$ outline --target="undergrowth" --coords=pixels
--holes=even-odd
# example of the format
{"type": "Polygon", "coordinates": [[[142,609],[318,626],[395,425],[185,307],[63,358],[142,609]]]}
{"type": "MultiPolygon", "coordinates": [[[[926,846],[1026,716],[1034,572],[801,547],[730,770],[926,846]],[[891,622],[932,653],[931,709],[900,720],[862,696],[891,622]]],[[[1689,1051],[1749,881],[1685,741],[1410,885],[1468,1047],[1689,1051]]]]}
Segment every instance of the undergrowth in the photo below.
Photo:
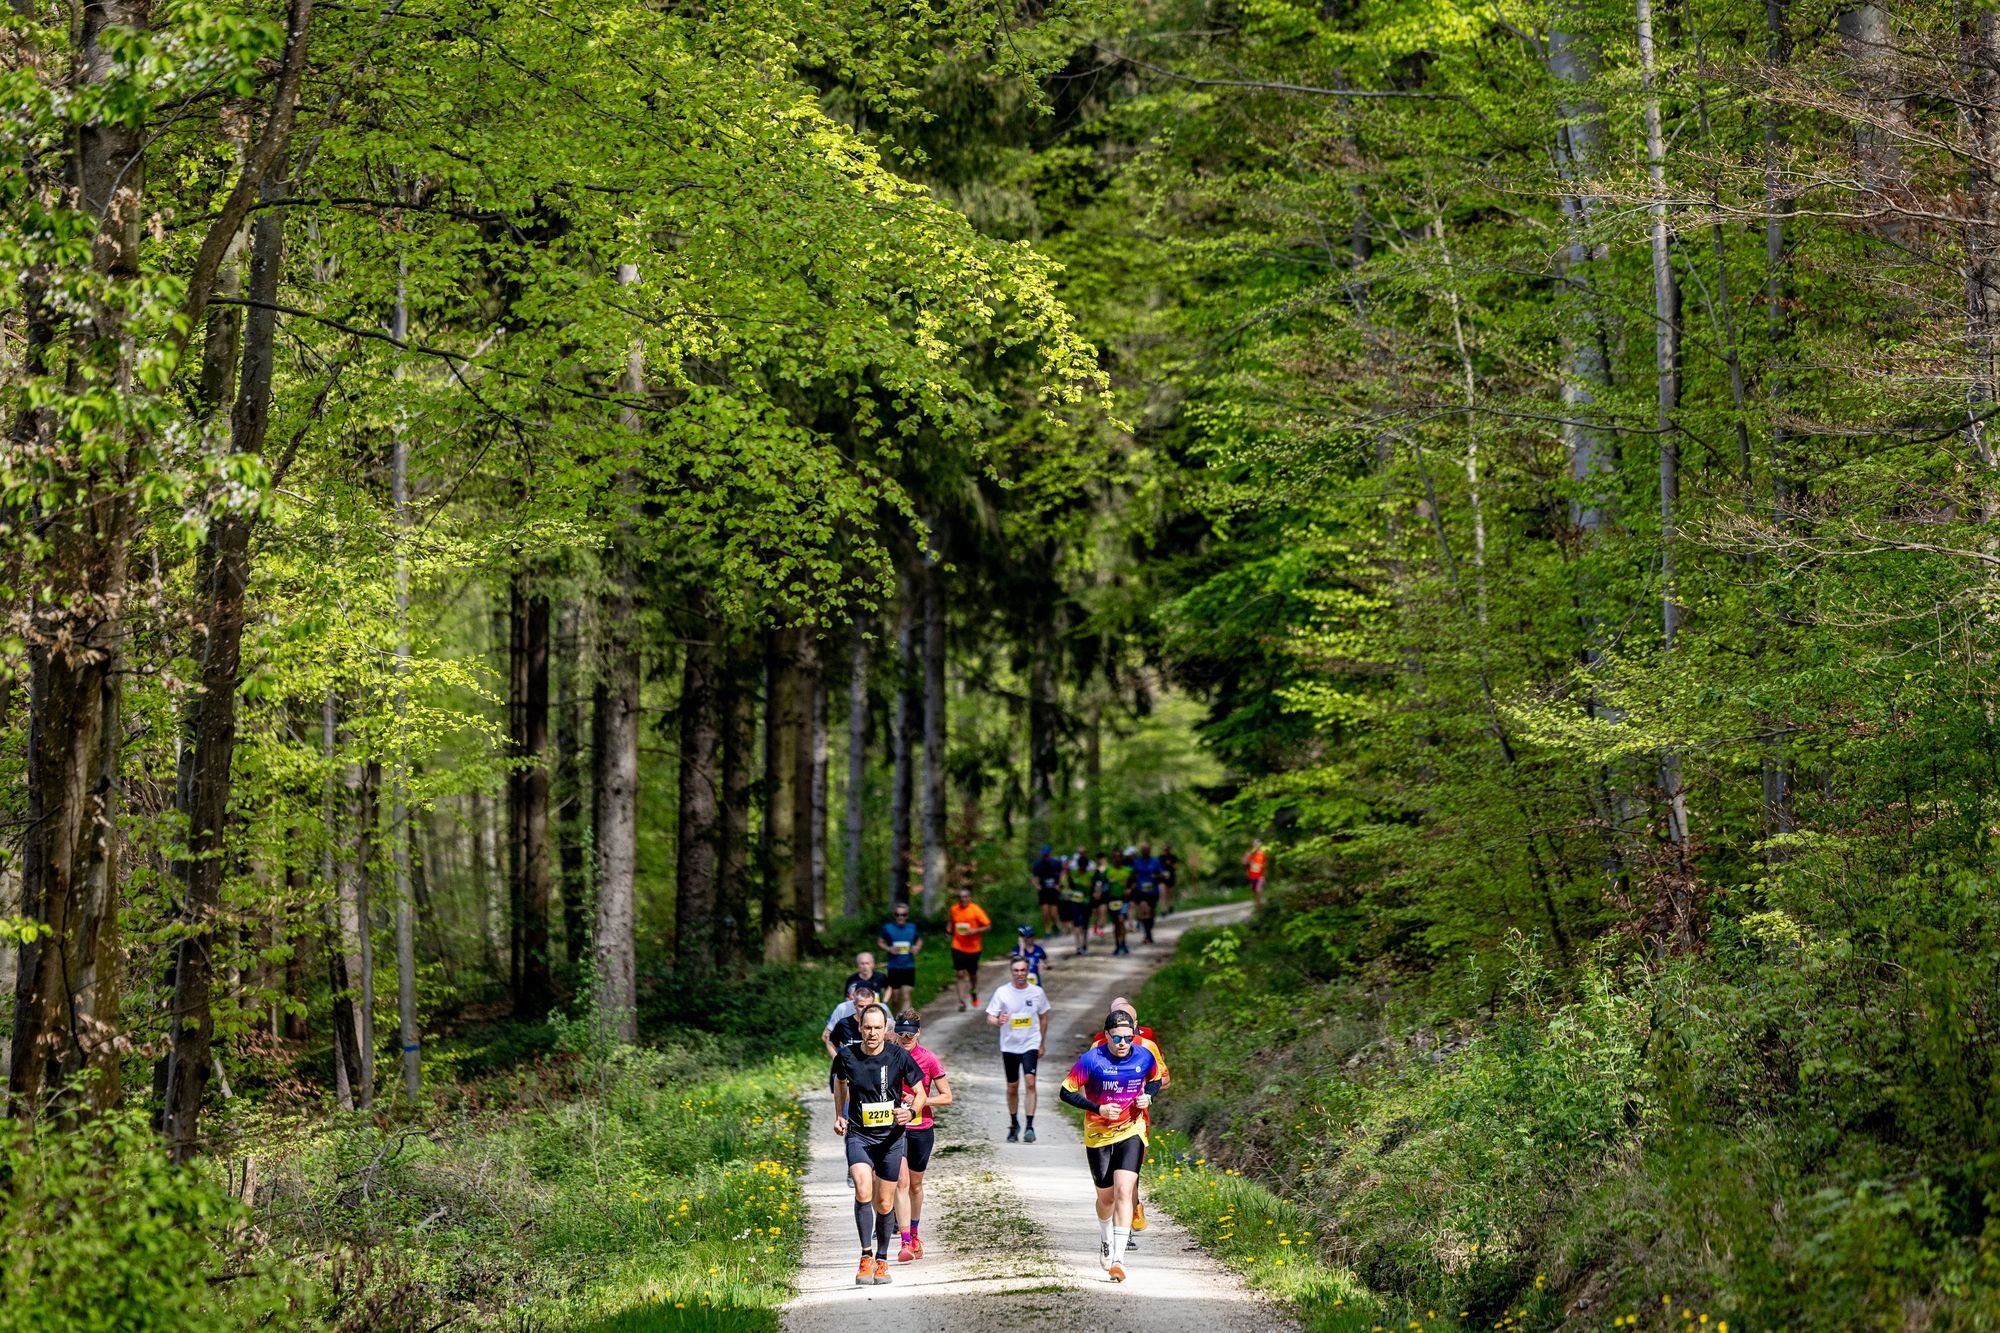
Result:
{"type": "Polygon", "coordinates": [[[1767,919],[1720,922],[1706,953],[1652,966],[1612,942],[1560,969],[1519,939],[1503,970],[1392,974],[1354,952],[1352,932],[1322,949],[1313,936],[1331,917],[1274,903],[1245,928],[1196,933],[1139,996],[1142,1014],[1174,1016],[1163,1028],[1176,1085],[1160,1107],[1174,1164],[1148,1188],[1262,1285],[1297,1302],[1310,1328],[1355,1329],[1357,1305],[1388,1326],[1700,1329],[2000,1329],[2000,1178],[1988,1002],[1975,995],[1992,956],[1985,919],[1935,917],[1928,931],[1854,941],[1767,919]],[[1272,1227],[1310,1244],[1283,1246],[1284,1280],[1269,1247],[1248,1253],[1272,1227]]]}

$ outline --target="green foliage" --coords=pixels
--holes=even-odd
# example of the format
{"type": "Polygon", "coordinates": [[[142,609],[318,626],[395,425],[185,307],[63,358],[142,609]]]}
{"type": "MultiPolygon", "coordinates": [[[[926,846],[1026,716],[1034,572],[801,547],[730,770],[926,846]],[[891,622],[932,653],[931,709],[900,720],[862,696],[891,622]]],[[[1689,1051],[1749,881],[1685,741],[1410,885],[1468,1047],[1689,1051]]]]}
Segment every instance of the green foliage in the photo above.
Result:
{"type": "MultiPolygon", "coordinates": [[[[1988,957],[1992,930],[1983,894],[1968,887],[1929,924],[1822,949],[1815,934],[1769,921],[1717,943],[1717,957],[1649,973],[1608,947],[1572,978],[1554,970],[1522,939],[1507,970],[1465,992],[1406,984],[1387,1009],[1342,963],[1315,962],[1290,942],[1324,920],[1269,906],[1240,943],[1242,982],[1216,987],[1210,965],[1231,932],[1199,934],[1137,997],[1144,1013],[1176,1015],[1166,1035],[1177,1079],[1161,1113],[1221,1169],[1252,1171],[1279,1187],[1291,1229],[1317,1232],[1311,1259],[1401,1318],[1465,1311],[1475,1327],[1510,1317],[1529,1327],[1596,1327],[1595,1311],[1656,1312],[1662,1296],[1738,1327],[1895,1325],[1911,1291],[1924,1291],[1936,1327],[1987,1328],[1996,1255],[1990,1098],[1957,1090],[1991,1086],[1991,1046],[1936,1032],[1954,1011],[1967,959],[1988,957]],[[1865,998],[1881,975],[1896,974],[1916,1003],[1897,1017],[1865,998]],[[1452,1015],[1465,999],[1490,1007],[1482,1017],[1452,1015]]],[[[1311,1319],[1333,1319],[1320,1298],[1304,1294],[1311,1319]]]]}
{"type": "Polygon", "coordinates": [[[138,1113],[122,1113],[75,1127],[46,1123],[30,1133],[11,1120],[0,1120],[0,1266],[8,1295],[0,1304],[0,1328],[23,1331],[57,1329],[133,1333],[303,1326],[316,1306],[312,1290],[256,1252],[247,1211],[204,1177],[170,1166],[156,1136],[138,1113]]]}

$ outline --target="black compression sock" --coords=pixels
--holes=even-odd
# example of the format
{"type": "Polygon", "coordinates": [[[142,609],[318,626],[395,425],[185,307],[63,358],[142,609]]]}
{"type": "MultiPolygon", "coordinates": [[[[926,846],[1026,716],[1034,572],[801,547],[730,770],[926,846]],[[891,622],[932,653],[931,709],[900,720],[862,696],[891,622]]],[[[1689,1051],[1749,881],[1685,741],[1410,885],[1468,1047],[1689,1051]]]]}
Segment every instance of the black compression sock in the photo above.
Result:
{"type": "Polygon", "coordinates": [[[875,1258],[886,1259],[890,1241],[895,1233],[894,1212],[877,1214],[875,1237],[875,1258]]]}
{"type": "Polygon", "coordinates": [[[1033,1130],[1034,1125],[1034,1116],[1031,1114],[1026,1116],[1025,1120],[1027,1129],[1033,1130]]]}
{"type": "Polygon", "coordinates": [[[1018,1129],[1020,1125],[1018,1114],[1010,1113],[1010,1128],[1018,1129]]]}
{"type": "Polygon", "coordinates": [[[854,1206],[857,1226],[862,1250],[866,1252],[870,1249],[876,1230],[875,1216],[872,1203],[857,1201],[854,1206]]]}

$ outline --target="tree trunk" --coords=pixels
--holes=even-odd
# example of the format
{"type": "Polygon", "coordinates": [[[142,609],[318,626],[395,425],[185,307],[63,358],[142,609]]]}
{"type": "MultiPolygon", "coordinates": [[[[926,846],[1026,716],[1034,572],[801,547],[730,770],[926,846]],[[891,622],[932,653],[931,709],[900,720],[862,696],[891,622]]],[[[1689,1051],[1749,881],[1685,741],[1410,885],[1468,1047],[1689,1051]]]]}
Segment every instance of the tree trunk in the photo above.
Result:
{"type": "Polygon", "coordinates": [[[339,865],[343,916],[342,929],[349,948],[349,973],[356,983],[357,1047],[360,1077],[353,1090],[357,1109],[371,1109],[376,1088],[374,926],[372,904],[375,810],[369,766],[349,761],[343,775],[343,809],[335,826],[347,830],[347,856],[339,865]]]}
{"type": "Polygon", "coordinates": [[[914,752],[920,704],[919,677],[915,662],[915,624],[918,589],[907,569],[901,577],[896,644],[896,671],[897,693],[891,728],[892,765],[890,879],[891,903],[908,904],[913,857],[914,752]]]}
{"type": "MultiPolygon", "coordinates": [[[[56,1100],[90,1112],[115,1106],[120,1093],[119,950],[117,902],[122,613],[134,516],[130,488],[133,441],[114,441],[98,461],[72,462],[43,489],[47,502],[39,534],[48,546],[38,574],[46,593],[33,608],[29,637],[30,715],[25,771],[29,797],[23,845],[21,914],[47,929],[43,936],[20,950],[10,1080],[12,1114],[31,1124],[56,1100]],[[88,1074],[88,1086],[71,1088],[73,1081],[88,1074]]],[[[76,132],[72,181],[76,206],[96,221],[90,269],[104,289],[72,317],[69,375],[114,396],[132,392],[133,368],[121,297],[140,281],[146,127],[128,116],[83,123],[76,132]]],[[[150,27],[151,0],[98,0],[81,8],[72,89],[89,106],[93,89],[125,75],[116,71],[121,36],[150,27]]],[[[22,427],[37,437],[53,424],[32,413],[22,427]]]]}
{"type": "Polygon", "coordinates": [[[1837,14],[1843,59],[1861,106],[1856,116],[1855,143],[1864,193],[1861,204],[1871,212],[1873,231],[1892,246],[1901,245],[1907,230],[1905,219],[1909,191],[1902,151],[1912,134],[1911,116],[1903,92],[1888,11],[1878,4],[1865,4],[1837,14]]]}
{"type": "MultiPolygon", "coordinates": [[[[1678,602],[1676,513],[1678,501],[1679,465],[1674,416],[1679,404],[1680,306],[1678,281],[1672,265],[1666,196],[1666,150],[1660,111],[1657,62],[1651,0],[1636,0],[1636,19],[1649,182],[1653,198],[1648,205],[1654,304],[1656,403],[1661,530],[1662,656],[1672,655],[1685,613],[1678,602]]],[[[1667,816],[1667,836],[1684,863],[1688,839],[1686,806],[1679,753],[1669,745],[1660,756],[1660,780],[1667,816]]],[[[1675,909],[1675,931],[1684,934],[1692,928],[1684,902],[1675,909]]]]}
{"type": "Polygon", "coordinates": [[[630,595],[622,590],[613,593],[607,608],[605,657],[596,691],[593,716],[594,762],[594,827],[598,885],[594,936],[597,1010],[607,1033],[624,1044],[636,1041],[636,969],[635,948],[637,801],[640,689],[639,659],[619,626],[630,616],[630,595]]]}
{"type": "Polygon", "coordinates": [[[1094,854],[1103,847],[1104,829],[1102,786],[1102,753],[1103,703],[1101,697],[1092,699],[1085,742],[1086,820],[1090,852],[1094,854]]]}
{"type": "Polygon", "coordinates": [[[513,639],[516,662],[511,674],[517,692],[513,757],[521,765],[509,774],[510,821],[515,841],[514,950],[519,960],[514,996],[515,1016],[533,1019],[546,1014],[553,1000],[549,931],[550,882],[548,733],[550,705],[549,686],[550,605],[545,594],[529,586],[527,571],[515,571],[510,598],[516,628],[513,639]]]}
{"type": "MultiPolygon", "coordinates": [[[[1996,515],[1995,456],[1988,419],[2000,397],[2000,279],[2000,17],[1984,10],[1962,22],[1968,90],[1960,112],[1969,151],[1966,295],[1968,356],[1966,441],[1980,465],[1977,512],[1981,527],[1990,527],[1996,515]]],[[[1981,550],[1993,550],[1991,535],[1982,537],[1981,550]]]]}
{"type": "Polygon", "coordinates": [[[850,918],[860,915],[862,903],[863,828],[867,763],[868,696],[869,651],[866,615],[857,615],[854,621],[849,680],[847,766],[844,828],[843,915],[850,918]]]}
{"type": "MultiPolygon", "coordinates": [[[[306,1042],[310,1036],[308,1013],[302,1006],[309,993],[306,951],[310,936],[293,921],[286,922],[283,936],[290,946],[283,973],[283,1021],[279,1034],[286,1041],[297,1044],[306,1042]]],[[[297,854],[303,843],[303,831],[294,827],[287,836],[288,858],[292,863],[287,868],[288,899],[294,908],[307,900],[310,886],[306,867],[298,861],[297,854]]]]}
{"type": "Polygon", "coordinates": [[[722,685],[721,719],[723,728],[721,770],[722,795],[721,828],[717,901],[716,960],[720,967],[735,969],[742,963],[746,949],[751,884],[749,838],[752,766],[756,747],[756,652],[750,640],[732,633],[728,638],[727,668],[722,685]]]}
{"type": "Polygon", "coordinates": [[[573,969],[581,965],[589,939],[586,911],[587,888],[584,843],[584,787],[582,755],[585,704],[579,682],[581,677],[578,618],[574,605],[566,602],[558,617],[557,649],[556,758],[552,796],[558,849],[558,873],[566,959],[573,969]]]}
{"type": "MultiPolygon", "coordinates": [[[[1601,199],[1590,191],[1603,134],[1602,111],[1588,91],[1598,67],[1598,54],[1574,34],[1559,27],[1548,38],[1548,65],[1553,78],[1568,86],[1561,108],[1564,124],[1557,133],[1556,164],[1566,236],[1560,272],[1570,314],[1565,321],[1559,376],[1563,410],[1560,431],[1571,485],[1570,524],[1587,553],[1613,526],[1617,509],[1615,438],[1594,419],[1610,383],[1603,319],[1596,289],[1595,264],[1604,257],[1603,247],[1591,231],[1601,199]]],[[[1603,868],[1608,883],[1622,885],[1627,873],[1624,845],[1632,824],[1631,804],[1616,776],[1601,770],[1589,795],[1595,817],[1603,828],[1603,868]]],[[[1604,618],[1592,577],[1587,573],[1578,578],[1585,668],[1598,668],[1606,652],[1604,618]]],[[[1622,721],[1621,711],[1592,696],[1586,704],[1593,715],[1614,723],[1622,721]]]]}
{"type": "MultiPolygon", "coordinates": [[[[603,606],[604,643],[593,715],[593,820],[598,882],[594,945],[596,980],[595,1006],[605,1035],[624,1043],[636,1042],[636,970],[635,941],[639,723],[641,672],[638,651],[631,634],[637,574],[632,553],[634,540],[629,517],[622,517],[613,543],[603,606]]],[[[644,348],[635,341],[627,355],[624,390],[635,399],[645,392],[644,348]]],[[[618,281],[629,288],[640,280],[636,266],[619,265],[618,281]]],[[[620,499],[631,503],[637,482],[628,474],[622,481],[620,499]]],[[[643,426],[635,410],[624,413],[624,426],[636,434],[643,426]]]]}
{"type": "MultiPolygon", "coordinates": [[[[1792,484],[1787,434],[1780,420],[1788,385],[1775,368],[1783,364],[1783,351],[1789,340],[1786,219],[1790,204],[1784,190],[1781,156],[1783,129],[1775,109],[1767,110],[1763,124],[1765,179],[1764,219],[1766,259],[1765,298],[1772,370],[1767,376],[1765,388],[1773,424],[1770,459],[1772,477],[1774,525],[1782,532],[1790,525],[1793,508],[1792,484]]],[[[1761,756],[1763,829],[1767,838],[1793,832],[1793,763],[1788,744],[1779,733],[1765,736],[1761,756]]],[[[1784,67],[1792,53],[1783,0],[1766,0],[1769,63],[1775,70],[1784,67]]],[[[1773,853],[1766,859],[1775,864],[1783,855],[1773,853]]]]}
{"type": "Polygon", "coordinates": [[[475,789],[467,798],[471,868],[470,875],[477,908],[476,917],[487,973],[497,976],[499,969],[498,923],[493,907],[493,883],[491,845],[488,822],[488,806],[483,794],[475,789]]]}
{"type": "MultiPolygon", "coordinates": [[[[926,914],[939,912],[950,889],[948,882],[946,783],[947,708],[945,696],[946,628],[940,551],[935,558],[927,558],[923,571],[924,623],[923,668],[924,689],[923,850],[923,904],[926,914]]],[[[934,537],[942,547],[942,527],[933,524],[934,537]]]]}
{"type": "Polygon", "coordinates": [[[1030,640],[1032,658],[1029,664],[1028,750],[1029,754],[1029,841],[1036,849],[1051,842],[1057,754],[1055,683],[1056,629],[1052,613],[1039,616],[1030,640]]]}
{"type": "Polygon", "coordinates": [[[363,1051],[368,1050],[366,1009],[357,1002],[361,979],[361,922],[365,921],[365,902],[357,905],[350,890],[351,875],[339,855],[341,821],[345,813],[334,774],[338,748],[338,721],[336,695],[329,688],[322,703],[321,732],[324,771],[322,876],[333,897],[324,912],[333,1020],[333,1036],[338,1106],[350,1111],[367,1104],[363,1051]]]}
{"type": "Polygon", "coordinates": [[[797,865],[799,710],[800,685],[794,631],[774,629],[766,631],[766,687],[764,773],[763,868],[764,880],[762,924],[765,962],[796,962],[799,956],[799,933],[802,923],[810,923],[810,897],[800,895],[797,865]]]}
{"type": "Polygon", "coordinates": [[[708,976],[714,969],[718,846],[720,721],[718,713],[721,626],[712,616],[696,621],[685,650],[679,709],[679,802],[675,920],[675,967],[681,978],[708,976]]]}
{"type": "MultiPolygon", "coordinates": [[[[185,1162],[197,1152],[200,1110],[212,1065],[213,934],[220,906],[235,742],[253,514],[226,507],[212,520],[202,566],[206,575],[197,656],[202,663],[200,692],[189,702],[186,724],[192,758],[180,792],[181,814],[187,823],[187,855],[179,867],[187,929],[176,949],[172,1022],[164,1107],[165,1135],[172,1161],[185,1162]]],[[[248,312],[237,395],[230,421],[231,453],[252,456],[263,450],[270,414],[276,322],[273,311],[254,306],[248,312]]],[[[283,260],[282,215],[272,209],[259,215],[253,231],[249,291],[253,301],[275,302],[283,260]]]]}
{"type": "Polygon", "coordinates": [[[809,814],[811,834],[810,870],[812,883],[811,897],[816,933],[825,931],[828,919],[828,837],[830,746],[830,704],[824,644],[816,644],[809,723],[810,737],[809,814]]]}

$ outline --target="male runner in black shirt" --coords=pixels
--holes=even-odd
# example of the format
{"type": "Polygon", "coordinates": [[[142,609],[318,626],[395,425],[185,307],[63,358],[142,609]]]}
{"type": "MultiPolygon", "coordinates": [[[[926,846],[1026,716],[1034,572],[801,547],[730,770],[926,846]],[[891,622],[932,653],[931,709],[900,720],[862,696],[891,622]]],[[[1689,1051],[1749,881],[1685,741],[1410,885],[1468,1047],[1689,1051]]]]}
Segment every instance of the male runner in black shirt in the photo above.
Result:
{"type": "Polygon", "coordinates": [[[888,1040],[889,1017],[881,1005],[872,1005],[859,1014],[859,1042],[840,1049],[831,1065],[836,1111],[833,1131],[845,1139],[849,1174],[855,1188],[855,1214],[862,1250],[856,1285],[886,1284],[892,1281],[887,1266],[888,1243],[895,1230],[896,1185],[902,1174],[906,1149],[906,1126],[921,1115],[927,1102],[925,1073],[908,1051],[888,1040]]]}

